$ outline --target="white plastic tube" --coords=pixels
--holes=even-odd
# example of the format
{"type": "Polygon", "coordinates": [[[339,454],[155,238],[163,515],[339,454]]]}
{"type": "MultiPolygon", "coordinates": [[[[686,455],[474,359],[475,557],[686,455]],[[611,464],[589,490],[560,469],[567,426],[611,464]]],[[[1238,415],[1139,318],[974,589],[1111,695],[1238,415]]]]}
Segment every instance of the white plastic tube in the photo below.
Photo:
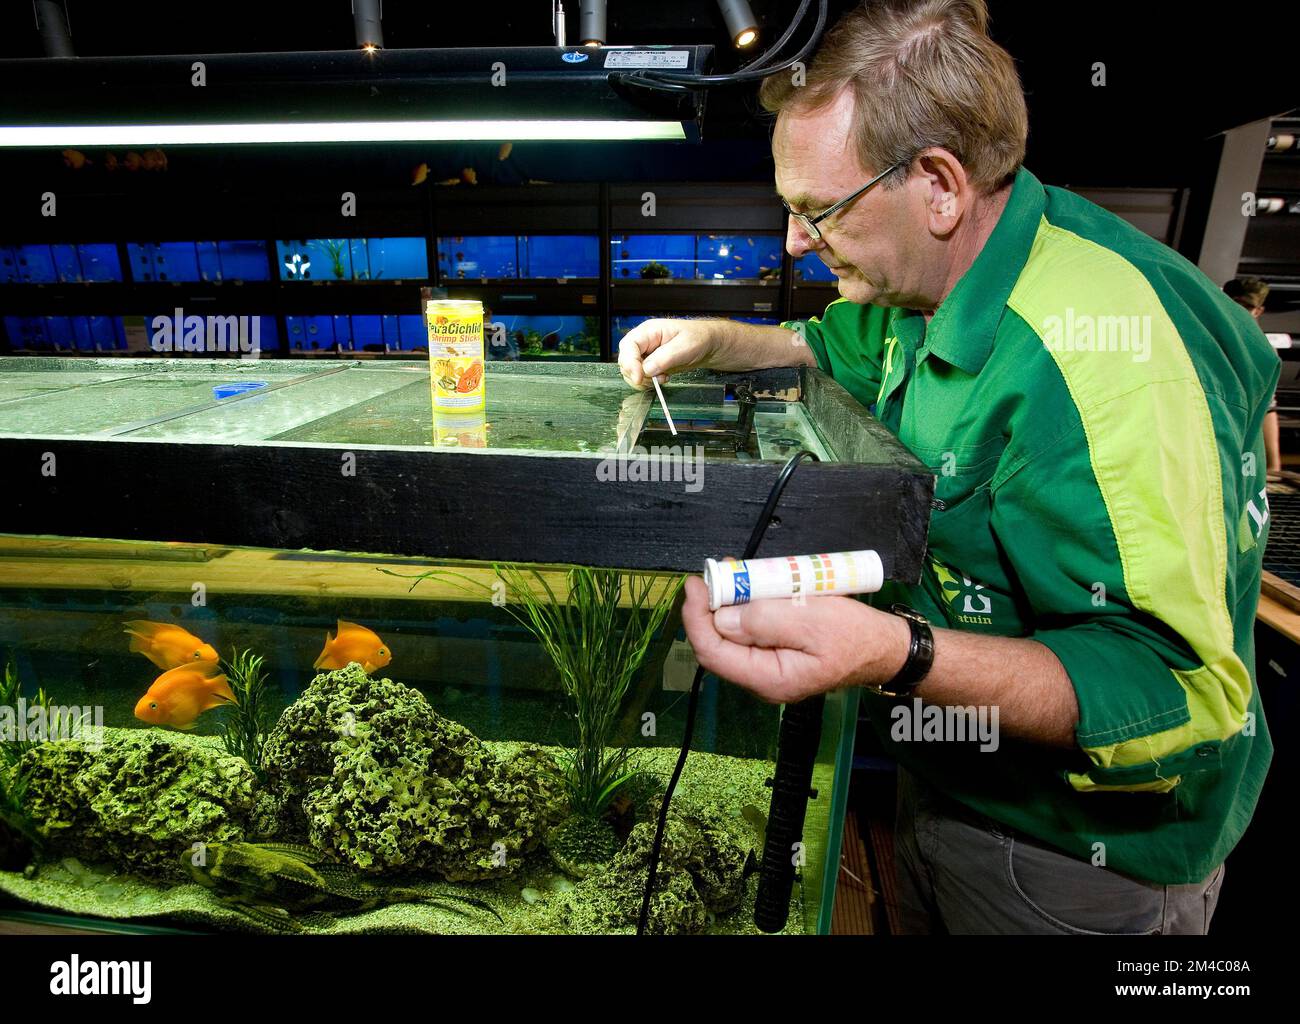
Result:
{"type": "Polygon", "coordinates": [[[703,578],[709,590],[711,609],[759,600],[821,595],[846,595],[877,592],[883,585],[883,564],[874,549],[850,552],[791,556],[740,561],[707,559],[703,578]]]}

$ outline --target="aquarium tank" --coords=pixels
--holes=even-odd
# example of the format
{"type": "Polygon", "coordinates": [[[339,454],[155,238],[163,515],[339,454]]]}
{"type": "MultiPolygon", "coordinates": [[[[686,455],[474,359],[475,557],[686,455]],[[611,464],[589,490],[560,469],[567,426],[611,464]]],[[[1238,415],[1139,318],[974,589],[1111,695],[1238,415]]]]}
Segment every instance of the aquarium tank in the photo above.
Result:
{"type": "Polygon", "coordinates": [[[443,236],[438,239],[437,256],[442,282],[460,280],[505,280],[524,279],[547,280],[594,279],[599,277],[599,238],[595,235],[488,235],[482,236],[443,236]]]}
{"type": "MultiPolygon", "coordinates": [[[[0,445],[8,459],[56,459],[46,483],[0,509],[0,918],[116,930],[232,930],[269,933],[618,934],[637,930],[657,821],[685,733],[696,662],[679,623],[684,574],[749,534],[753,509],[793,450],[818,455],[794,477],[782,539],[815,550],[842,550],[852,537],[881,550],[895,575],[919,572],[925,528],[879,510],[906,506],[926,516],[933,480],[830,379],[810,369],[727,376],[698,371],[666,384],[682,444],[695,443],[711,485],[703,490],[602,478],[602,466],[670,436],[647,392],[630,392],[609,364],[516,363],[489,369],[483,422],[446,431],[433,420],[425,368],[372,362],[0,358],[0,445]],[[92,464],[98,504],[77,493],[92,464]],[[824,516],[805,514],[810,492],[829,502],[824,516]],[[179,490],[166,481],[183,464],[191,482],[179,490]]],[[[661,934],[752,933],[783,711],[707,674],[700,685],[689,754],[669,806],[645,930],[661,934]]],[[[825,699],[784,932],[829,931],[858,697],[851,689],[825,699]]]]}
{"type": "Polygon", "coordinates": [[[760,234],[747,235],[717,234],[630,234],[611,238],[611,272],[614,280],[681,280],[754,282],[779,281],[782,262],[783,240],[780,235],[760,234]]]}
{"type": "Polygon", "coordinates": [[[562,358],[600,358],[600,319],[593,316],[524,314],[497,314],[493,316],[494,331],[487,334],[486,352],[490,360],[562,358]]]}

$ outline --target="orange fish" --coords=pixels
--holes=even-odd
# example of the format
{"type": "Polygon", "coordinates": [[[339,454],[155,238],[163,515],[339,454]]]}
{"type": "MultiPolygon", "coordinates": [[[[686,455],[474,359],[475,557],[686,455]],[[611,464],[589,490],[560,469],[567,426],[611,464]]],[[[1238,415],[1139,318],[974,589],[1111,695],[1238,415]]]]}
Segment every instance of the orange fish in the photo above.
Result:
{"type": "Polygon", "coordinates": [[[427,164],[422,162],[412,169],[412,178],[411,182],[412,186],[421,184],[427,179],[429,168],[427,164]]]}
{"type": "Polygon", "coordinates": [[[179,666],[206,663],[216,664],[219,659],[217,651],[211,646],[178,625],[141,620],[131,620],[124,623],[126,633],[132,637],[129,647],[129,651],[142,653],[159,668],[165,671],[179,666]]]}
{"type": "Polygon", "coordinates": [[[137,702],[134,712],[137,718],[154,725],[169,725],[179,729],[190,729],[203,711],[237,702],[225,675],[218,672],[216,662],[191,665],[184,665],[168,670],[157,678],[143,697],[137,702]]]}
{"type": "Polygon", "coordinates": [[[312,668],[330,670],[342,668],[352,662],[359,663],[367,674],[390,663],[391,653],[380,637],[367,627],[338,619],[336,634],[327,633],[325,645],[312,668]]]}

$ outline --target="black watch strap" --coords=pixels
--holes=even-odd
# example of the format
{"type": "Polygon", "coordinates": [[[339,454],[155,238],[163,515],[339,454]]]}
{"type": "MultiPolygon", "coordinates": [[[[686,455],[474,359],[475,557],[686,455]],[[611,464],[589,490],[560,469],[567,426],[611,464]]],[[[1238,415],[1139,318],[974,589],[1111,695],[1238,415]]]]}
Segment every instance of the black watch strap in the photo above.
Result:
{"type": "Polygon", "coordinates": [[[894,604],[889,607],[890,612],[907,620],[909,625],[911,637],[907,661],[894,678],[877,687],[878,692],[888,697],[899,698],[909,697],[932,668],[934,653],[934,643],[932,631],[926,619],[912,608],[901,604],[894,604]]]}

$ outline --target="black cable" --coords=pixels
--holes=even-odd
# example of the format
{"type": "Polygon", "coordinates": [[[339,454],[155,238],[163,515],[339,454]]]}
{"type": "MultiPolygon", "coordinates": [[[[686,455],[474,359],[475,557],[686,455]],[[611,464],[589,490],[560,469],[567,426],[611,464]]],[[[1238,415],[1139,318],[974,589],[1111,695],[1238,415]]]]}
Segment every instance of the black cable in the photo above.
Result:
{"type": "Polygon", "coordinates": [[[757,67],[765,66],[767,61],[775,57],[790,39],[803,19],[811,0],[802,0],[793,18],[779,39],[760,55],[738,69],[738,72],[747,71],[757,67]]]}
{"type": "MultiPolygon", "coordinates": [[[[705,668],[698,666],[694,675],[688,703],[681,749],[662,801],[655,835],[651,850],[648,875],[637,927],[637,935],[644,935],[648,919],[671,799],[689,754],[705,668]]],[[[783,467],[772,487],[742,556],[743,561],[754,557],[768,527],[781,496],[799,462],[805,458],[820,461],[817,455],[807,450],[800,450],[791,457],[783,467]]]]}
{"type": "Polygon", "coordinates": [[[777,64],[758,66],[760,62],[784,45],[804,18],[810,0],[803,0],[792,22],[777,44],[753,61],[734,72],[710,75],[678,74],[643,69],[626,73],[615,73],[609,77],[614,81],[666,91],[686,92],[712,85],[730,85],[759,80],[789,68],[809,56],[820,39],[828,17],[828,0],[818,0],[818,14],[812,33],[801,49],[791,57],[777,64]]]}

